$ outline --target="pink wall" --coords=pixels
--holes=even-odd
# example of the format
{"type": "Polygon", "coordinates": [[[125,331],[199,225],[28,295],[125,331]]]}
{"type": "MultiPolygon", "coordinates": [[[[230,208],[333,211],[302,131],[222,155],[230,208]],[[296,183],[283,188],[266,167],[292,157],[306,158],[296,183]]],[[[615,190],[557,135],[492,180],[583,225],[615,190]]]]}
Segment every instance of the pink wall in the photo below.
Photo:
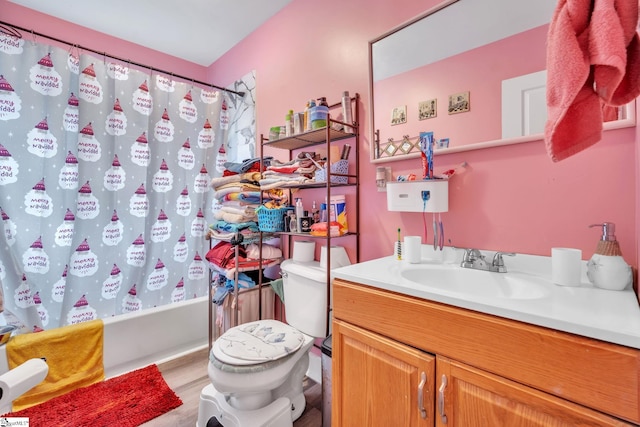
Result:
{"type": "MultiPolygon", "coordinates": [[[[158,69],[172,72],[179,75],[206,82],[207,73],[205,67],[158,52],[124,40],[111,37],[99,32],[64,21],[22,6],[17,5],[6,0],[0,0],[0,20],[17,26],[95,50],[99,52],[104,52],[117,57],[130,59],[135,62],[158,69]]],[[[36,40],[53,45],[60,45],[50,40],[36,37],[36,40]]],[[[23,33],[24,40],[30,40],[32,36],[28,33],[23,33]]],[[[217,82],[209,82],[217,85],[217,82]]]]}
{"type": "MultiPolygon", "coordinates": [[[[309,98],[327,96],[330,102],[337,102],[343,89],[361,95],[362,148],[360,153],[362,196],[362,219],[360,226],[362,237],[361,259],[366,260],[390,254],[397,227],[401,227],[404,234],[422,234],[421,214],[386,212],[386,194],[377,192],[375,186],[375,164],[369,163],[370,123],[368,117],[368,41],[435,4],[437,0],[404,0],[400,2],[384,2],[327,0],[321,4],[295,0],[267,23],[208,69],[117,39],[37,13],[4,0],[0,0],[0,20],[91,47],[180,74],[224,86],[251,70],[257,70],[258,133],[267,133],[269,125],[281,123],[288,108],[301,109],[309,98]]],[[[640,221],[636,207],[637,166],[640,162],[636,148],[636,128],[608,131],[597,145],[560,163],[553,164],[547,156],[542,141],[440,156],[436,156],[436,170],[454,167],[466,160],[469,165],[465,173],[454,177],[450,183],[450,211],[444,215],[446,237],[456,246],[472,247],[548,255],[552,246],[568,246],[582,249],[585,259],[595,250],[598,232],[586,227],[595,222],[610,221],[616,223],[618,237],[627,262],[638,266],[637,228],[640,221]]],[[[420,172],[419,159],[388,163],[395,175],[420,172]]]]}
{"type": "MultiPolygon", "coordinates": [[[[439,156],[435,157],[436,170],[454,167],[464,161],[469,163],[468,171],[450,181],[450,211],[443,215],[446,237],[457,246],[549,255],[551,246],[566,246],[583,249],[583,258],[588,259],[594,251],[598,238],[598,231],[587,228],[589,224],[605,221],[616,222],[618,236],[626,261],[637,266],[636,177],[636,132],[634,128],[607,132],[597,145],[556,165],[547,157],[543,141],[439,156]]],[[[371,2],[367,0],[327,0],[321,4],[295,0],[278,14],[210,68],[211,79],[227,84],[250,69],[256,69],[258,133],[268,133],[269,126],[281,123],[288,108],[301,109],[308,98],[327,96],[330,102],[338,101],[341,91],[359,92],[362,97],[361,203],[362,261],[390,254],[398,226],[407,234],[422,234],[422,214],[386,212],[386,194],[377,192],[375,186],[375,164],[369,163],[370,123],[368,116],[368,41],[421,12],[437,1],[371,2]]],[[[385,163],[392,167],[394,175],[420,171],[420,161],[414,159],[385,163]]]]}
{"type": "Polygon", "coordinates": [[[502,132],[501,112],[501,97],[503,80],[546,69],[546,33],[549,26],[545,25],[511,37],[376,82],[374,86],[375,102],[375,123],[380,132],[381,146],[390,138],[397,141],[408,135],[412,138],[417,137],[421,131],[433,131],[436,139],[449,138],[451,146],[457,147],[475,142],[501,139],[502,132]],[[448,115],[448,95],[470,91],[470,110],[464,113],[448,115]],[[418,103],[437,98],[437,116],[430,119],[418,120],[418,103]],[[391,108],[403,105],[407,107],[407,124],[391,125],[391,108]]]}

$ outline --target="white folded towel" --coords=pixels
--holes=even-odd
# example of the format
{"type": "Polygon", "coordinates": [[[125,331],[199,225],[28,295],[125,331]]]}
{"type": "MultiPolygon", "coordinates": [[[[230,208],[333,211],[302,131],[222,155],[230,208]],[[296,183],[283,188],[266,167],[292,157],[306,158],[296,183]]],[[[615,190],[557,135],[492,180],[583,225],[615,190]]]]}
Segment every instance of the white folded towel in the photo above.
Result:
{"type": "MultiPolygon", "coordinates": [[[[274,259],[282,257],[282,253],[281,249],[267,244],[262,244],[262,255],[263,259],[274,259]]],[[[258,244],[252,243],[246,247],[247,259],[259,259],[260,254],[258,244]]]]}

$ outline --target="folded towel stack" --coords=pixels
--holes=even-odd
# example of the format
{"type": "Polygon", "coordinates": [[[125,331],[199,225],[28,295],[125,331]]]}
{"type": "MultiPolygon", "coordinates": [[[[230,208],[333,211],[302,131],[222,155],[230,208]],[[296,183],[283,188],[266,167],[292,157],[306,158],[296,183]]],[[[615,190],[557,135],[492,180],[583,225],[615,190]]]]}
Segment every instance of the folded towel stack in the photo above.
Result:
{"type": "Polygon", "coordinates": [[[548,117],[545,129],[546,150],[553,161],[559,161],[571,156],[598,142],[602,135],[603,110],[608,111],[607,106],[619,106],[628,103],[640,94],[640,42],[637,31],[638,17],[638,2],[625,0],[559,0],[550,24],[547,43],[547,95],[548,117]]]}

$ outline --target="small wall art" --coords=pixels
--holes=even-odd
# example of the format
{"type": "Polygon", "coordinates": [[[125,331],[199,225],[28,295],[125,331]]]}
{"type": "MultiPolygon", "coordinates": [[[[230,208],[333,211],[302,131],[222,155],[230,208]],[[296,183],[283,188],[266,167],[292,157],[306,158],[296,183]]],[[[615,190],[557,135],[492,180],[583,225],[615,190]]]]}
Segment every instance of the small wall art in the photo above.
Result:
{"type": "Polygon", "coordinates": [[[470,91],[450,95],[449,97],[448,114],[455,114],[469,111],[470,107],[470,91]]]}
{"type": "Polygon", "coordinates": [[[425,101],[419,102],[418,110],[418,116],[419,120],[423,120],[431,118],[435,118],[437,115],[437,100],[436,98],[425,101]]]}
{"type": "Polygon", "coordinates": [[[448,148],[449,146],[449,138],[441,138],[437,140],[435,147],[437,149],[448,148]]]}
{"type": "Polygon", "coordinates": [[[407,112],[406,105],[402,106],[401,106],[393,108],[391,116],[391,125],[394,125],[403,124],[407,122],[407,112]]]}

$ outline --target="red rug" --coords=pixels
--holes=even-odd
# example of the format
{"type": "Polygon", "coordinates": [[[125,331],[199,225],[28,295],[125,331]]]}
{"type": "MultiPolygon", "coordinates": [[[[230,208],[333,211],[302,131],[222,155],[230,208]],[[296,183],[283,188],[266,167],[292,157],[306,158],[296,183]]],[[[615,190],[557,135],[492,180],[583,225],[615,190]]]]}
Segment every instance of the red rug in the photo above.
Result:
{"type": "Polygon", "coordinates": [[[181,405],[182,401],[168,386],[155,364],[150,366],[82,388],[77,389],[64,395],[56,397],[38,405],[4,415],[3,417],[29,417],[29,427],[86,427],[136,427],[181,405]]]}

